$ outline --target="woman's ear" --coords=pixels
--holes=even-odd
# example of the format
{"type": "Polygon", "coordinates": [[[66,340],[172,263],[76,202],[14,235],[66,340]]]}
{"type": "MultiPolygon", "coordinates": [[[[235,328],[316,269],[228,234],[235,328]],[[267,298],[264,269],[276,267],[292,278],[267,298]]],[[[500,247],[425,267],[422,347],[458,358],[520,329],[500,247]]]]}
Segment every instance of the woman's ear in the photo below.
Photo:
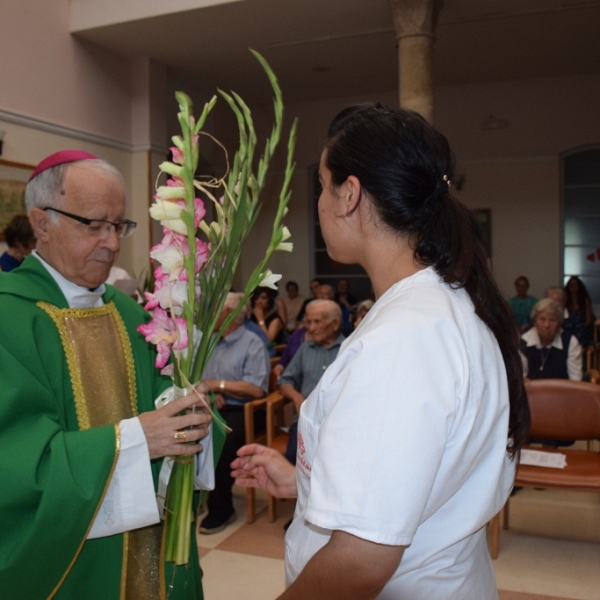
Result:
{"type": "Polygon", "coordinates": [[[359,205],[363,191],[359,181],[356,177],[351,175],[346,180],[343,185],[342,198],[345,204],[346,212],[346,216],[348,216],[355,212],[359,205]]]}

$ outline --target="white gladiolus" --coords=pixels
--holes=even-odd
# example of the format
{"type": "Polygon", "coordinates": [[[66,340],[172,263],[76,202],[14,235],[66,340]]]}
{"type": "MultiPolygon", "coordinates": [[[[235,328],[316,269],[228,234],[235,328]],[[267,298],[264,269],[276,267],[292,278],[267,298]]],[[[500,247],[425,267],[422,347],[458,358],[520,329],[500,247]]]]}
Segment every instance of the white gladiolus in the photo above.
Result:
{"type": "MultiPolygon", "coordinates": [[[[159,221],[165,227],[171,230],[185,235],[187,232],[187,227],[184,222],[180,219],[181,211],[184,209],[179,205],[173,202],[156,199],[149,209],[151,217],[155,220],[159,221]]],[[[177,188],[169,188],[173,190],[177,188]]]]}
{"type": "Polygon", "coordinates": [[[177,280],[184,267],[184,258],[180,248],[179,248],[171,244],[166,246],[162,245],[156,246],[150,253],[150,257],[162,264],[163,272],[169,274],[170,280],[177,280]]]}
{"type": "Polygon", "coordinates": [[[276,283],[282,278],[282,274],[275,274],[269,269],[268,269],[259,284],[260,287],[268,287],[274,289],[278,289],[276,283]]]}
{"type": "Polygon", "coordinates": [[[281,251],[283,251],[292,252],[293,248],[293,243],[289,242],[281,242],[276,248],[276,250],[281,251]]]}
{"type": "Polygon", "coordinates": [[[166,310],[172,310],[175,315],[180,316],[182,313],[182,307],[184,302],[187,302],[188,283],[185,281],[174,281],[176,282],[171,282],[157,290],[156,290],[154,294],[159,301],[160,307],[166,310]]]}

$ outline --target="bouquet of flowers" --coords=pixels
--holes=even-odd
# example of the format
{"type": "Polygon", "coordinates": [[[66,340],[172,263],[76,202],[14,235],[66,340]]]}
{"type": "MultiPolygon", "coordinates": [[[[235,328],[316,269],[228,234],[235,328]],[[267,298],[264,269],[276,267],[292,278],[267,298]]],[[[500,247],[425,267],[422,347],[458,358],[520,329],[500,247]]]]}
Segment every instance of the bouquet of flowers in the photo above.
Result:
{"type": "MultiPolygon", "coordinates": [[[[273,274],[266,265],[275,250],[291,251],[290,232],[283,224],[291,194],[290,183],[294,171],[293,154],[296,136],[297,120],[293,123],[288,136],[286,167],[269,243],[264,257],[253,271],[246,285],[242,302],[216,331],[216,325],[238,264],[242,249],[261,208],[260,193],[263,188],[270,161],[280,140],[283,124],[283,108],[282,95],[276,77],[263,57],[252,51],[264,69],[273,88],[275,121],[261,157],[255,160],[257,140],[250,110],[238,94],[219,93],[233,111],[239,127],[239,147],[225,176],[218,180],[202,181],[195,178],[199,157],[199,141],[206,120],[217,100],[216,95],[207,103],[198,119],[193,118],[191,99],[185,93],[176,93],[180,111],[177,115],[183,134],[173,137],[172,160],[160,164],[160,170],[168,175],[166,185],[158,187],[149,214],[163,225],[164,239],[150,251],[151,258],[159,264],[154,271],[155,283],[154,291],[146,294],[148,301],[145,308],[151,312],[153,320],[139,328],[146,340],[157,346],[156,366],[172,376],[176,391],[181,392],[199,380],[221,336],[259,285],[273,287],[281,276],[273,274]],[[205,204],[197,195],[197,189],[212,203],[216,219],[207,224],[205,204]]],[[[165,559],[179,565],[189,563],[194,471],[193,455],[175,459],[167,490],[165,515],[166,525],[165,559]]],[[[213,426],[225,426],[214,412],[213,426]]]]}

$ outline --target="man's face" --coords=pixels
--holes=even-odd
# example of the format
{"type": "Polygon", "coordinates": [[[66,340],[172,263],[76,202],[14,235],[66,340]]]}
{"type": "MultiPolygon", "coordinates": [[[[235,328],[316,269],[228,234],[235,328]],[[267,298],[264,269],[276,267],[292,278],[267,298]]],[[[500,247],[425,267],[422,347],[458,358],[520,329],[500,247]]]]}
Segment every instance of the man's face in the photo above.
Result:
{"type": "Polygon", "coordinates": [[[525,297],[527,295],[528,287],[526,280],[522,279],[518,279],[515,283],[515,287],[517,295],[517,296],[521,297],[525,297]]]}
{"type": "Polygon", "coordinates": [[[556,302],[560,305],[564,307],[565,303],[565,298],[563,292],[560,290],[553,290],[548,293],[548,298],[556,302]]]}
{"type": "Polygon", "coordinates": [[[295,299],[298,295],[298,290],[296,286],[294,285],[288,285],[286,289],[288,297],[291,299],[295,299]]]}
{"type": "Polygon", "coordinates": [[[316,298],[320,287],[321,285],[319,281],[314,280],[310,282],[310,288],[312,296],[316,298]]]}
{"type": "Polygon", "coordinates": [[[312,307],[309,305],[306,310],[305,325],[312,339],[316,344],[326,346],[334,342],[338,335],[339,325],[338,319],[329,319],[327,307],[320,306],[312,307]]]}
{"type": "MultiPolygon", "coordinates": [[[[71,282],[93,290],[107,280],[110,269],[117,259],[120,247],[120,241],[113,226],[107,236],[94,236],[89,233],[86,225],[66,216],[54,212],[54,219],[50,219],[51,211],[45,212],[40,209],[32,209],[31,216],[38,238],[38,251],[45,260],[71,282]]],[[[64,195],[58,209],[90,219],[100,219],[117,222],[124,218],[125,202],[125,194],[120,182],[110,174],[95,170],[85,165],[74,163],[66,168],[62,188],[64,195]]]]}
{"type": "Polygon", "coordinates": [[[325,300],[334,300],[334,294],[331,285],[320,285],[317,294],[317,298],[325,300]]]}

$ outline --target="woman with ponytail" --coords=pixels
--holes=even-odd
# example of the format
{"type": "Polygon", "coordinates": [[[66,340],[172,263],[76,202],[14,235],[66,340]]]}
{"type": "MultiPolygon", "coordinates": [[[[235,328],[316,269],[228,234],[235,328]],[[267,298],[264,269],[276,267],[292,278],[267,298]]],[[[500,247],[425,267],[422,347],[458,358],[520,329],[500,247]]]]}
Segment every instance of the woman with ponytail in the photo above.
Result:
{"type": "Polygon", "coordinates": [[[323,190],[319,202],[319,220],[330,258],[341,263],[361,265],[370,276],[377,302],[345,343],[300,411],[296,473],[275,451],[254,445],[241,448],[232,473],[242,485],[265,487],[271,494],[298,497],[295,518],[286,535],[286,574],[288,587],[281,599],[329,599],[492,600],[498,597],[486,542],[485,525],[502,507],[512,487],[519,449],[528,435],[529,415],[516,333],[510,311],[491,277],[479,228],[469,210],[451,196],[453,157],[445,138],[416,113],[374,105],[349,107],[333,120],[319,166],[323,190]]]}

